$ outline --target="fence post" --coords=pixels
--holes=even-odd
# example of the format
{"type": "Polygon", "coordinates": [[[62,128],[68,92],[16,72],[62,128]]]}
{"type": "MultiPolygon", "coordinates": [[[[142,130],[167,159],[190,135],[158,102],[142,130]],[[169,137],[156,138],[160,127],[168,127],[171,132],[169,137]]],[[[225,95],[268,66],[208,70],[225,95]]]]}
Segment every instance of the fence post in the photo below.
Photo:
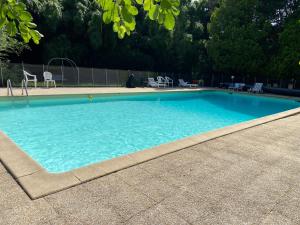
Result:
{"type": "Polygon", "coordinates": [[[117,76],[117,83],[119,87],[120,85],[120,80],[119,82],[120,77],[119,79],[120,75],[120,70],[116,70],[118,71],[117,76]]]}
{"type": "Polygon", "coordinates": [[[107,79],[108,81],[107,76],[107,69],[105,69],[105,84],[107,87],[107,79]]]}
{"type": "Polygon", "coordinates": [[[4,86],[4,80],[2,72],[2,66],[0,69],[1,80],[3,88],[4,86]]]}
{"type": "Polygon", "coordinates": [[[64,87],[64,78],[63,65],[63,60],[61,65],[62,79],[62,87],[64,87]]]}
{"type": "Polygon", "coordinates": [[[78,72],[77,76],[78,82],[78,86],[80,86],[80,75],[79,68],[76,69],[78,69],[77,74],[78,72]]]}
{"type": "Polygon", "coordinates": [[[211,87],[215,86],[214,85],[214,74],[212,74],[211,79],[211,87]]]}
{"type": "Polygon", "coordinates": [[[94,80],[94,70],[92,66],[92,79],[93,87],[95,87],[94,80]]]}

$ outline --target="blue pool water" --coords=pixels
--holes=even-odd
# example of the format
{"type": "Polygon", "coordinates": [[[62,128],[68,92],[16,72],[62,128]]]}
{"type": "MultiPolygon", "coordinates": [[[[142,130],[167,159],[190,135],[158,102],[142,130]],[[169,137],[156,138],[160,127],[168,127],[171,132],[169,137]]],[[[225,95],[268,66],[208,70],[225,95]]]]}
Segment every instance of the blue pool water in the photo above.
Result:
{"type": "Polygon", "coordinates": [[[251,96],[214,91],[199,92],[161,93],[150,94],[103,96],[95,96],[91,99],[86,96],[77,97],[51,98],[29,98],[28,100],[0,101],[0,129],[10,137],[19,147],[50,172],[57,173],[63,172],[151,147],[193,135],[264,116],[299,107],[300,103],[292,100],[251,96]]]}

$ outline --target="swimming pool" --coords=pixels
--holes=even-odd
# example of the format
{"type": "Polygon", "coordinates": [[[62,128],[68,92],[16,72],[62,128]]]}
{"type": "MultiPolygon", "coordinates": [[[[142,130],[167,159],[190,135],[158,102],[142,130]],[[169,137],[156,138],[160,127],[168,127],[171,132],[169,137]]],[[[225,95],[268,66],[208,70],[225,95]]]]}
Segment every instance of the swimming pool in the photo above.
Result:
{"type": "Polygon", "coordinates": [[[5,133],[25,152],[49,172],[54,173],[60,173],[91,164],[152,147],[165,143],[246,121],[287,110],[300,107],[300,103],[293,100],[236,94],[218,91],[202,91],[196,92],[156,93],[86,96],[76,96],[29,98],[25,100],[0,100],[0,129],[5,133]]]}

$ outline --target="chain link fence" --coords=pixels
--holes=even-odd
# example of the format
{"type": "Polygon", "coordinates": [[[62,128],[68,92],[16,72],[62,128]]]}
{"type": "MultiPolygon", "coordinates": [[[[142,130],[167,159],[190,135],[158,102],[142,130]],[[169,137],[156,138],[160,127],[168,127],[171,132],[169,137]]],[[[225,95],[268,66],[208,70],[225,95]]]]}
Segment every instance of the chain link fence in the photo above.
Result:
{"type": "Polygon", "coordinates": [[[295,79],[278,79],[270,77],[262,76],[253,77],[245,76],[234,75],[234,77],[232,80],[232,75],[218,74],[214,74],[204,77],[207,86],[216,87],[218,87],[223,84],[228,84],[237,82],[238,83],[244,83],[249,85],[253,85],[255,83],[263,83],[265,87],[272,88],[279,88],[296,89],[300,89],[300,77],[299,80],[295,79]]]}
{"type": "Polygon", "coordinates": [[[68,87],[68,86],[73,87],[79,86],[84,87],[118,87],[125,86],[129,75],[134,73],[136,84],[136,86],[146,86],[147,77],[168,76],[175,80],[175,86],[178,78],[182,78],[186,80],[194,83],[200,80],[202,81],[202,85],[209,87],[222,87],[223,84],[229,84],[233,82],[238,82],[245,83],[250,86],[257,82],[264,83],[264,87],[271,88],[300,89],[300,81],[296,80],[291,80],[277,79],[259,76],[257,77],[251,77],[235,75],[233,81],[230,74],[203,74],[194,81],[190,78],[195,77],[190,74],[180,74],[160,72],[125,70],[109,69],[95,68],[75,67],[63,65],[58,66],[50,65],[51,66],[34,64],[19,64],[11,63],[0,68],[0,86],[5,87],[7,79],[10,79],[15,87],[21,86],[21,82],[24,77],[23,74],[23,67],[28,72],[37,76],[39,82],[38,86],[43,87],[43,72],[48,71],[52,73],[55,80],[56,80],[57,86],[68,87]]]}
{"type": "Polygon", "coordinates": [[[146,81],[148,77],[155,77],[158,73],[147,71],[140,71],[118,70],[109,69],[93,68],[78,67],[64,66],[53,66],[30,64],[15,64],[11,63],[6,67],[1,69],[1,77],[0,81],[2,86],[6,86],[6,80],[11,79],[15,86],[19,86],[23,78],[23,69],[31,74],[36,75],[39,82],[43,82],[43,72],[48,71],[53,74],[53,78],[56,82],[58,86],[77,86],[88,87],[107,86],[105,87],[114,86],[125,86],[129,75],[134,74],[137,86],[144,86],[146,81]]]}

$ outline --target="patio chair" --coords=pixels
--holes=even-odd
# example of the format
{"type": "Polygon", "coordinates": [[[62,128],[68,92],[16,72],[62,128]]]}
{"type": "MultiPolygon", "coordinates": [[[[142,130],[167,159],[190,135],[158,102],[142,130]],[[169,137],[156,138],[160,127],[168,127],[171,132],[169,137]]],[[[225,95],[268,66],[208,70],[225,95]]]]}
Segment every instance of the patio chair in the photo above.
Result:
{"type": "Polygon", "coordinates": [[[177,80],[179,81],[179,87],[198,87],[198,85],[197,84],[193,84],[186,82],[182,79],[177,80]]]}
{"type": "Polygon", "coordinates": [[[158,86],[166,87],[166,81],[164,77],[160,76],[157,77],[157,83],[160,85],[158,86]]]}
{"type": "Polygon", "coordinates": [[[36,89],[37,87],[37,76],[29,73],[27,71],[23,70],[24,78],[26,87],[27,87],[29,82],[33,82],[36,89]]]}
{"type": "Polygon", "coordinates": [[[245,83],[234,83],[234,85],[231,85],[227,88],[230,89],[231,89],[235,91],[242,91],[245,86],[245,83]]]}
{"type": "Polygon", "coordinates": [[[263,83],[255,83],[253,87],[248,90],[249,92],[258,93],[262,93],[263,91],[262,87],[263,89],[263,83]]]}
{"type": "Polygon", "coordinates": [[[159,87],[158,81],[157,83],[154,79],[155,78],[150,77],[152,78],[148,78],[148,84],[146,84],[150,87],[159,87]]]}
{"type": "Polygon", "coordinates": [[[49,83],[52,83],[56,89],[56,81],[54,80],[51,72],[46,71],[43,73],[44,81],[44,87],[46,84],[47,88],[49,87],[49,83]]]}
{"type": "Polygon", "coordinates": [[[170,86],[170,84],[173,88],[173,79],[169,78],[171,77],[165,76],[165,81],[167,86],[170,86]]]}
{"type": "Polygon", "coordinates": [[[235,84],[231,84],[228,88],[229,89],[235,90],[239,88],[239,83],[233,83],[235,84]]]}

